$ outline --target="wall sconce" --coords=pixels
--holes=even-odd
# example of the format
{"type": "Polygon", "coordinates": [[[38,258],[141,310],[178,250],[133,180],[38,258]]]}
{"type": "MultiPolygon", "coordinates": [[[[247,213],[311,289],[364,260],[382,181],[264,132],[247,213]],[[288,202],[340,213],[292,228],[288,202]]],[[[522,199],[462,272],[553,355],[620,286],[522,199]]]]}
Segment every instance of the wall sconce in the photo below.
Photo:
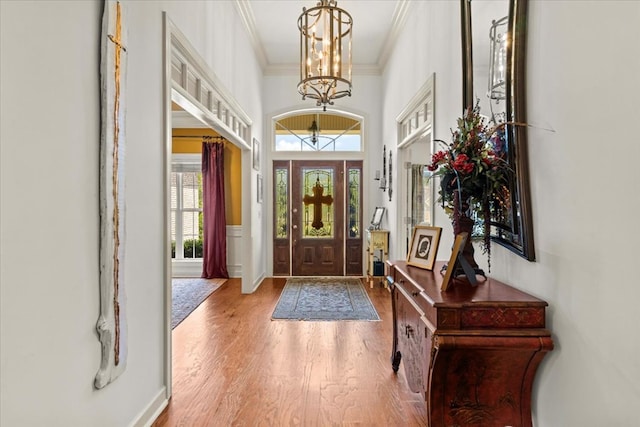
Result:
{"type": "Polygon", "coordinates": [[[388,162],[389,171],[388,182],[387,179],[387,169],[386,148],[386,144],[383,148],[383,174],[380,178],[380,171],[376,170],[374,179],[381,182],[379,184],[379,188],[383,191],[388,190],[389,201],[393,200],[392,199],[392,186],[391,188],[392,180],[392,153],[390,149],[389,154],[389,164],[388,162]]]}
{"type": "Polygon", "coordinates": [[[389,168],[388,187],[388,191],[389,201],[392,201],[392,153],[390,149],[389,154],[389,168]]]}
{"type": "Polygon", "coordinates": [[[506,75],[507,71],[506,67],[507,51],[508,47],[507,45],[509,40],[507,27],[508,17],[506,16],[498,20],[492,20],[492,24],[489,31],[490,43],[489,73],[488,84],[488,90],[487,95],[490,99],[501,100],[506,99],[506,75]]]}
{"type": "Polygon", "coordinates": [[[383,173],[381,178],[380,175],[380,171],[376,170],[374,179],[377,181],[380,181],[379,185],[379,189],[383,190],[381,191],[386,191],[387,187],[386,161],[386,146],[387,145],[383,146],[383,160],[382,164],[383,168],[383,173]]]}

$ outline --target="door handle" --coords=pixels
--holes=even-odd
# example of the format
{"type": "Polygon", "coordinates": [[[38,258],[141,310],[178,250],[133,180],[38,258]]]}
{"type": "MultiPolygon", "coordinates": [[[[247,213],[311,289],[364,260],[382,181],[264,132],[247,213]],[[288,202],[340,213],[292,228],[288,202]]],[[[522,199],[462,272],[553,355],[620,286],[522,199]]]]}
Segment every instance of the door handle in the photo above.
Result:
{"type": "Polygon", "coordinates": [[[405,331],[407,338],[410,338],[413,333],[413,329],[410,325],[406,325],[405,327],[405,331]]]}
{"type": "Polygon", "coordinates": [[[296,230],[297,229],[297,225],[295,223],[293,226],[292,224],[292,229],[296,230]]]}

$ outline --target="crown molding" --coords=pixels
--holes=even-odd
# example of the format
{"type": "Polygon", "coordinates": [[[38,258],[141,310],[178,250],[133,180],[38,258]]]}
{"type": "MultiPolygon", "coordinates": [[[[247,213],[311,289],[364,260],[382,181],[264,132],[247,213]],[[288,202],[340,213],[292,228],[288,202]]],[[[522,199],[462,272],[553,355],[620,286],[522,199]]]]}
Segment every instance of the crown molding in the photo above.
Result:
{"type": "Polygon", "coordinates": [[[255,20],[252,8],[248,0],[235,0],[234,3],[242,22],[246,28],[250,41],[259,63],[263,71],[268,67],[268,62],[266,53],[257,32],[255,24],[255,20]]]}
{"type": "MultiPolygon", "coordinates": [[[[299,75],[300,71],[299,65],[296,63],[294,64],[289,64],[267,65],[264,69],[264,76],[271,76],[299,75]]],[[[368,75],[377,76],[382,75],[382,69],[380,66],[373,64],[353,64],[352,69],[352,76],[368,75]]]]}
{"type": "Polygon", "coordinates": [[[383,68],[376,64],[353,64],[352,69],[352,75],[356,76],[363,75],[379,76],[382,75],[383,68]]]}
{"type": "Polygon", "coordinates": [[[409,0],[398,0],[396,6],[392,20],[392,24],[377,62],[378,66],[381,70],[384,70],[394,48],[400,33],[405,23],[411,3],[409,0]]]}

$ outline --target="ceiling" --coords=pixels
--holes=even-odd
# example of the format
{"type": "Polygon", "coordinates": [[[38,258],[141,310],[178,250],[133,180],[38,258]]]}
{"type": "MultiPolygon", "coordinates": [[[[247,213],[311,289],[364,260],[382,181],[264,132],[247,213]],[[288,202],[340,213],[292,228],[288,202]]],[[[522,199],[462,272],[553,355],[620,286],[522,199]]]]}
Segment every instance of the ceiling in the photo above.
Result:
{"type": "MultiPolygon", "coordinates": [[[[292,72],[299,72],[299,33],[297,22],[303,7],[310,8],[316,6],[319,0],[235,0],[251,39],[252,44],[263,69],[269,75],[292,72]]],[[[392,49],[408,8],[409,0],[337,0],[337,6],[350,14],[353,19],[352,57],[354,74],[380,74],[392,49]]]]}
{"type": "MultiPolygon", "coordinates": [[[[292,74],[299,73],[299,33],[297,22],[303,7],[310,8],[316,6],[319,0],[234,0],[247,31],[256,55],[265,75],[292,74]]],[[[352,57],[354,74],[381,74],[406,16],[410,0],[337,0],[337,6],[350,14],[353,19],[352,57]]],[[[199,127],[207,127],[174,104],[173,118],[172,123],[174,128],[199,127]]]]}

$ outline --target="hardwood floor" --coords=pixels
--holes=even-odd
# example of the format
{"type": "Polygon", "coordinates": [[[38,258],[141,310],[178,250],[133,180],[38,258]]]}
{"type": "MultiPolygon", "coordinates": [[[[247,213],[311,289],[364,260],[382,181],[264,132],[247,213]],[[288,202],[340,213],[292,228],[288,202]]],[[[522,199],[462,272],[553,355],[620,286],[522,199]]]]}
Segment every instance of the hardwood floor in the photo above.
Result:
{"type": "Polygon", "coordinates": [[[397,375],[392,372],[390,361],[392,334],[391,323],[392,319],[390,293],[380,285],[365,286],[381,318],[380,322],[345,321],[339,322],[319,322],[271,320],[271,315],[285,282],[283,278],[267,278],[254,294],[241,295],[239,279],[231,279],[213,294],[173,331],[173,396],[168,406],[152,426],[426,426],[426,409],[423,397],[408,390],[402,366],[397,375]]]}

